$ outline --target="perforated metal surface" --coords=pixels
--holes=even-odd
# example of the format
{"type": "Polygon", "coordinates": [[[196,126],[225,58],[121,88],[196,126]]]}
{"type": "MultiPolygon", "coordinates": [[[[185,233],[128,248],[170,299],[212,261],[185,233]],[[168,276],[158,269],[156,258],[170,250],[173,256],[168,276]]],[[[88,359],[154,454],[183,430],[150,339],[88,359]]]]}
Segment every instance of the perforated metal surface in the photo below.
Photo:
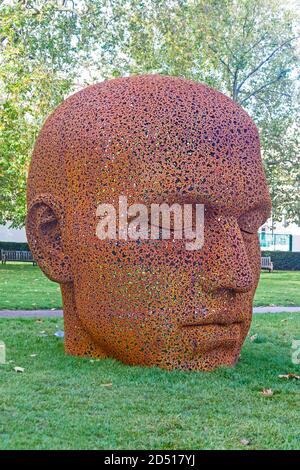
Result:
{"type": "Polygon", "coordinates": [[[64,307],[66,351],[71,354],[99,357],[114,357],[128,364],[155,365],[159,367],[209,370],[221,365],[231,365],[236,362],[251,322],[252,302],[260,272],[260,251],[256,229],[266,220],[270,210],[270,199],[262,167],[257,129],[245,111],[224,95],[203,85],[177,78],[151,75],[111,80],[89,87],[67,99],[47,120],[36,142],[28,180],[28,204],[27,233],[30,247],[38,263],[47,276],[61,284],[64,307]],[[96,209],[99,203],[111,203],[117,206],[119,194],[126,196],[131,203],[205,203],[205,242],[202,250],[186,251],[184,240],[99,240],[94,232],[97,224],[96,209]]]}

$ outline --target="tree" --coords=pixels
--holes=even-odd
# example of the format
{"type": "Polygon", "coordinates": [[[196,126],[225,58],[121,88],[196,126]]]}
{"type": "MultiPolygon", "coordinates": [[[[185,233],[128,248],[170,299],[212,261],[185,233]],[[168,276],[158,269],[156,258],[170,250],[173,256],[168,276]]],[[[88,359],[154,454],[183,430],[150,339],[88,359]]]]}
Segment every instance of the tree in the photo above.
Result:
{"type": "Polygon", "coordinates": [[[261,130],[261,135],[262,145],[265,150],[264,156],[266,175],[268,179],[273,208],[272,209],[272,224],[284,217],[286,221],[293,221],[300,225],[300,201],[299,197],[300,179],[300,161],[299,157],[300,139],[300,128],[298,123],[292,121],[292,119],[287,118],[281,120],[265,121],[261,130]],[[271,147],[268,142],[272,143],[271,147]]]}
{"type": "Polygon", "coordinates": [[[7,3],[1,1],[0,46],[1,53],[0,66],[0,92],[1,96],[0,107],[0,184],[1,188],[0,207],[0,223],[12,222],[13,226],[24,226],[25,212],[25,195],[27,171],[34,140],[47,114],[62,101],[73,85],[73,80],[77,58],[72,42],[78,33],[76,12],[69,6],[69,2],[60,2],[16,1],[7,3]]]}
{"type": "Polygon", "coordinates": [[[274,220],[280,219],[283,212],[290,221],[299,219],[299,67],[299,29],[296,15],[278,0],[97,0],[65,1],[13,0],[1,8],[1,31],[0,89],[2,100],[0,111],[2,116],[0,184],[4,188],[0,206],[0,222],[11,221],[16,225],[24,224],[25,206],[25,181],[29,158],[36,134],[47,114],[86,77],[88,83],[118,76],[140,73],[157,73],[180,76],[205,83],[221,91],[246,108],[260,130],[263,157],[272,195],[274,220]]]}
{"type": "Polygon", "coordinates": [[[181,76],[208,84],[223,92],[244,107],[253,118],[260,130],[263,158],[274,204],[273,218],[279,220],[284,212],[289,221],[299,220],[299,165],[298,161],[299,141],[299,57],[298,51],[300,34],[296,15],[276,0],[144,0],[112,1],[106,36],[111,40],[100,43],[101,71],[106,70],[106,77],[135,73],[158,73],[181,76]]]}

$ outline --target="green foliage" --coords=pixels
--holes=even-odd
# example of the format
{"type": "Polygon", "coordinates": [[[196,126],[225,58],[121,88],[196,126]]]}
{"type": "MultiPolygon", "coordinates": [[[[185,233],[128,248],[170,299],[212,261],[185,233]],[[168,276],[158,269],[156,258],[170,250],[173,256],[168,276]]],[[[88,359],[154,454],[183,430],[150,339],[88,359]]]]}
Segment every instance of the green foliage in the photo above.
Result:
{"type": "Polygon", "coordinates": [[[287,221],[300,221],[299,121],[299,25],[297,13],[278,0],[85,0],[78,1],[66,0],[32,0],[0,2],[1,13],[0,34],[0,92],[1,96],[0,113],[1,126],[0,131],[0,181],[1,187],[0,222],[11,221],[16,227],[24,224],[25,208],[25,180],[34,140],[45,118],[67,95],[86,84],[109,78],[139,73],[157,73],[180,76],[206,83],[228,95],[248,110],[260,129],[263,157],[274,206],[273,219],[280,220],[284,212],[287,221]]]}
{"type": "Polygon", "coordinates": [[[15,227],[24,225],[26,178],[30,157],[36,136],[45,118],[64,98],[66,94],[70,91],[76,63],[76,56],[72,46],[72,39],[77,33],[77,22],[73,12],[56,1],[41,2],[37,1],[13,1],[1,5],[0,30],[0,93],[1,97],[0,108],[0,184],[1,188],[0,209],[0,224],[10,220],[15,227]]]}
{"type": "Polygon", "coordinates": [[[288,221],[300,221],[299,116],[299,55],[298,51],[300,34],[297,14],[277,0],[214,0],[172,1],[151,0],[145,1],[129,0],[125,2],[113,2],[110,31],[113,47],[109,49],[110,61],[105,64],[111,75],[117,75],[121,70],[126,73],[151,73],[156,72],[169,75],[176,75],[206,83],[218,89],[246,108],[255,121],[260,131],[263,157],[273,202],[273,220],[282,220],[283,213],[288,221]],[[112,54],[116,59],[112,65],[111,60],[112,54]],[[117,61],[122,56],[123,62],[117,61]]]}
{"type": "Polygon", "coordinates": [[[299,157],[300,145],[300,124],[294,120],[294,116],[292,116],[287,112],[286,116],[279,119],[273,119],[268,117],[261,124],[261,137],[266,174],[268,180],[273,207],[273,220],[277,221],[282,219],[282,215],[285,215],[287,221],[294,221],[300,225],[300,161],[299,157]]]}

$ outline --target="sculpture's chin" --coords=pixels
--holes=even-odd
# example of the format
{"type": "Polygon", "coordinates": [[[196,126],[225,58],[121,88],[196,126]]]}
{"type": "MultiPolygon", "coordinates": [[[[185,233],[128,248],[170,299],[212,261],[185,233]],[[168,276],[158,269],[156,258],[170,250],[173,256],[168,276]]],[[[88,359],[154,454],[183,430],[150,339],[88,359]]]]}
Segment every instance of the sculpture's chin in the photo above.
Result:
{"type": "Polygon", "coordinates": [[[175,350],[161,351],[145,356],[142,361],[138,356],[128,356],[125,359],[125,354],[114,354],[115,358],[128,365],[137,366],[158,367],[163,369],[172,370],[211,371],[219,367],[228,367],[233,366],[238,362],[243,341],[240,339],[237,341],[229,341],[222,344],[215,342],[215,345],[203,345],[196,350],[185,347],[184,343],[181,343],[180,347],[175,350]]]}
{"type": "Polygon", "coordinates": [[[197,320],[187,316],[182,322],[164,322],[157,316],[144,316],[143,324],[139,317],[129,316],[126,312],[110,318],[108,312],[102,311],[95,323],[95,316],[87,315],[83,312],[79,317],[82,326],[95,346],[94,348],[89,347],[85,354],[100,357],[112,357],[128,365],[154,367],[158,367],[170,370],[179,369],[183,370],[208,371],[221,367],[234,366],[239,358],[240,351],[250,326],[251,321],[252,309],[248,308],[248,314],[242,315],[238,313],[216,316],[211,315],[197,320]],[[97,356],[93,351],[97,351],[97,356]]]}
{"type": "Polygon", "coordinates": [[[213,349],[198,357],[195,357],[187,361],[184,360],[178,363],[178,365],[171,368],[176,368],[184,370],[207,371],[211,371],[219,367],[231,367],[235,365],[238,361],[241,347],[236,345],[230,349],[213,349]]]}
{"type": "MultiPolygon", "coordinates": [[[[168,370],[202,371],[211,371],[220,367],[232,367],[237,363],[240,355],[241,345],[236,345],[229,350],[220,349],[218,348],[197,356],[189,357],[186,354],[174,356],[170,355],[159,358],[161,359],[148,360],[144,365],[148,367],[157,367],[168,370]]],[[[131,360],[125,361],[121,361],[128,365],[142,365],[131,360]]]]}

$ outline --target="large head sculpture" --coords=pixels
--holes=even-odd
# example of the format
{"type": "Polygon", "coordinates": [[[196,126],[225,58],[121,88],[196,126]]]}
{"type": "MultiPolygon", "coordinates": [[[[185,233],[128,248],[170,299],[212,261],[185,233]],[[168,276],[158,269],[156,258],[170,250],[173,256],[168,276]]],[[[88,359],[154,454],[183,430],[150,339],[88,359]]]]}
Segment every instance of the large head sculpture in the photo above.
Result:
{"type": "Polygon", "coordinates": [[[262,166],[257,129],[247,113],[229,98],[206,86],[178,78],[151,75],[117,79],[91,86],[71,96],[48,118],[36,142],[28,179],[28,201],[27,234],[31,250],[40,267],[48,277],[61,284],[65,326],[65,349],[69,354],[99,357],[114,357],[128,364],[155,365],[166,368],[202,369],[208,370],[220,365],[231,365],[236,362],[251,322],[252,303],[260,272],[260,252],[257,230],[270,213],[270,199],[262,166]],[[98,204],[112,204],[117,209],[120,195],[126,196],[129,204],[204,204],[204,244],[201,249],[187,250],[185,240],[172,239],[99,239],[96,230],[99,219],[98,204]]]}

